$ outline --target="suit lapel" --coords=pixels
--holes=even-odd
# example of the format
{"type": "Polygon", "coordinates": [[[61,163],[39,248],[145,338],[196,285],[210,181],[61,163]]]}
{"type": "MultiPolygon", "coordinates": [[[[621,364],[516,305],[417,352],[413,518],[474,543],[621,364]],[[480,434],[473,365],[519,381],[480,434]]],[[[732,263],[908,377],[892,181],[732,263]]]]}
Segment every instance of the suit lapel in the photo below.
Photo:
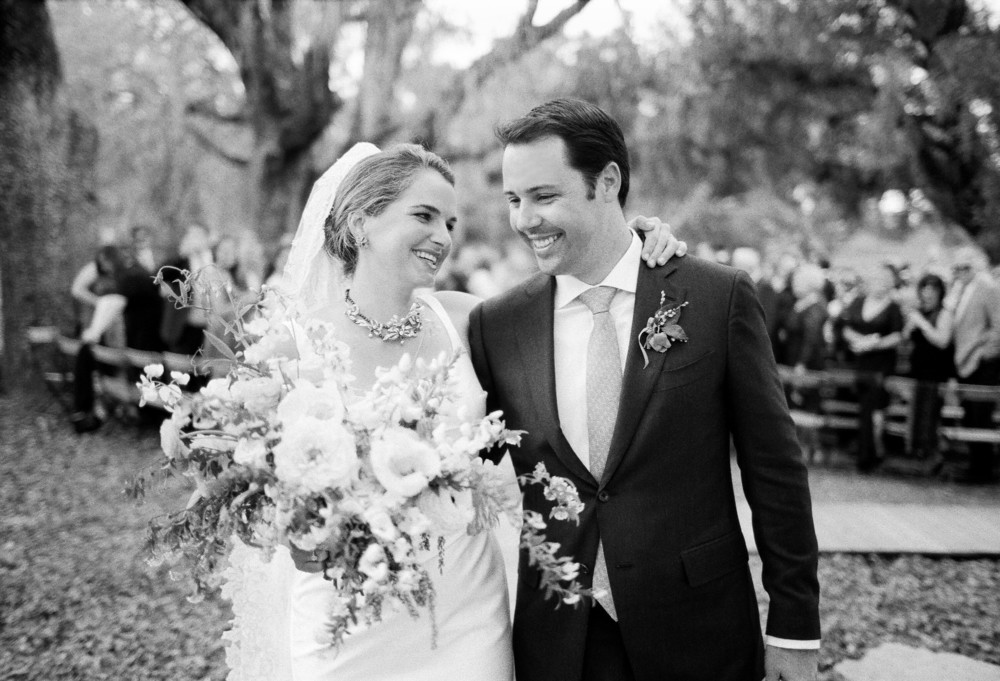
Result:
{"type": "Polygon", "coordinates": [[[545,277],[536,285],[526,288],[525,293],[527,300],[522,310],[523,317],[517,325],[518,349],[523,362],[531,394],[544,435],[561,461],[581,479],[594,479],[572,449],[561,430],[558,417],[555,381],[553,328],[555,281],[552,277],[545,277]]]}
{"type": "Polygon", "coordinates": [[[686,290],[672,285],[667,279],[678,267],[678,263],[673,259],[662,267],[651,269],[640,263],[635,298],[635,304],[616,424],[602,481],[608,481],[620,463],[631,442],[664,362],[666,354],[647,349],[648,366],[640,348],[638,336],[660,305],[661,292],[665,295],[664,305],[679,305],[685,301],[686,290]]]}

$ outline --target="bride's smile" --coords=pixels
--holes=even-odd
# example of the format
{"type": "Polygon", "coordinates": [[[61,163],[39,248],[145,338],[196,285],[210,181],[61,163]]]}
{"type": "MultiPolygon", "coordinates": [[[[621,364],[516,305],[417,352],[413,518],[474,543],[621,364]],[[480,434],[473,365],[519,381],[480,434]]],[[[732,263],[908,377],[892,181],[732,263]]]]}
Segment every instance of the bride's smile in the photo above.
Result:
{"type": "Polygon", "coordinates": [[[365,216],[352,222],[351,227],[367,241],[367,246],[359,249],[357,270],[354,276],[355,288],[360,291],[362,281],[385,299],[386,287],[408,298],[412,289],[433,286],[434,278],[451,249],[452,242],[451,233],[457,221],[457,199],[454,187],[435,170],[424,170],[416,174],[410,186],[377,216],[365,216]]]}

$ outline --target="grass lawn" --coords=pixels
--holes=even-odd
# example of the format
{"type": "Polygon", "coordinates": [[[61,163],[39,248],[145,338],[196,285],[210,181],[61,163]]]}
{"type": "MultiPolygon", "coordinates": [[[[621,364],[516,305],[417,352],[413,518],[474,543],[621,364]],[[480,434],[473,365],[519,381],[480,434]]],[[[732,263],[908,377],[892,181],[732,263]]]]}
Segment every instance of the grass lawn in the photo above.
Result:
{"type": "MultiPolygon", "coordinates": [[[[226,673],[221,635],[229,615],[227,603],[217,598],[195,605],[186,602],[187,585],[170,579],[166,569],[148,567],[142,553],[145,526],[149,518],[184,504],[189,492],[178,481],[150,489],[146,503],[140,507],[122,494],[129,479],[155,461],[159,441],[155,430],[139,431],[112,421],[95,434],[75,436],[64,415],[41,398],[0,397],[0,679],[223,680],[226,673]]],[[[833,680],[832,664],[889,640],[960,653],[1000,665],[1000,572],[997,561],[842,555],[821,557],[824,639],[821,654],[821,678],[833,680]]],[[[864,488],[904,502],[933,496],[975,503],[996,499],[997,488],[969,492],[921,480],[898,480],[885,475],[858,482],[850,471],[820,470],[813,476],[816,498],[848,500],[865,496],[864,488]]]]}

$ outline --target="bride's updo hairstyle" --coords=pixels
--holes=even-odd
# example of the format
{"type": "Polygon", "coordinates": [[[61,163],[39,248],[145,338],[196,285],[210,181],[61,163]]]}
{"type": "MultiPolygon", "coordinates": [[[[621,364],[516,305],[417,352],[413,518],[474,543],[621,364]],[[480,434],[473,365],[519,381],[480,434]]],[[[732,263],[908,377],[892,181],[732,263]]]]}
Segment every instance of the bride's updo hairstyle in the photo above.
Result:
{"type": "Polygon", "coordinates": [[[359,245],[357,238],[349,229],[349,220],[352,215],[359,214],[366,217],[377,217],[411,185],[416,174],[423,170],[434,170],[453,186],[455,182],[453,173],[446,161],[437,155],[416,144],[400,144],[363,159],[348,172],[337,191],[333,205],[324,225],[324,241],[327,252],[342,263],[345,275],[353,274],[357,265],[359,245]]]}

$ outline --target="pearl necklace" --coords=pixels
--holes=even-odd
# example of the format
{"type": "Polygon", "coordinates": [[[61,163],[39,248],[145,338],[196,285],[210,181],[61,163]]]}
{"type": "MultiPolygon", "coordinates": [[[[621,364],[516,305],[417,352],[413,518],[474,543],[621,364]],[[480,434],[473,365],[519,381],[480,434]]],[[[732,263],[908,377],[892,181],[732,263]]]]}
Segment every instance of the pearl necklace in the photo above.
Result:
{"type": "Polygon", "coordinates": [[[415,300],[406,316],[401,321],[395,314],[388,322],[384,323],[372,319],[361,313],[358,306],[350,296],[349,288],[345,293],[345,300],[347,307],[345,314],[354,324],[369,330],[368,338],[377,338],[384,342],[397,341],[403,344],[406,339],[415,337],[422,328],[422,304],[415,300]]]}

